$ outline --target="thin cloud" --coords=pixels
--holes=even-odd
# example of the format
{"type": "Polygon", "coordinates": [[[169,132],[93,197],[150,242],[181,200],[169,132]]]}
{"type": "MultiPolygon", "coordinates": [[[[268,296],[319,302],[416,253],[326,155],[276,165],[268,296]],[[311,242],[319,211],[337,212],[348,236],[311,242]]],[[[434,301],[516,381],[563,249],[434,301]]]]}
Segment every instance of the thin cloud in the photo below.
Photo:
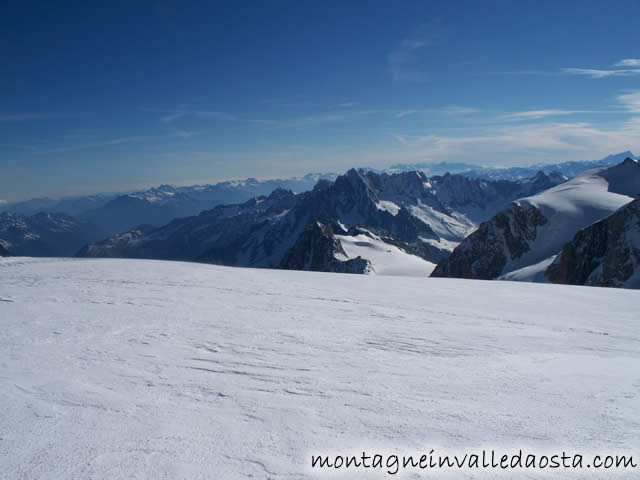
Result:
{"type": "Polygon", "coordinates": [[[615,64],[614,66],[621,67],[640,67],[640,59],[623,59],[615,64]]]}
{"type": "Polygon", "coordinates": [[[473,114],[479,112],[479,110],[470,107],[454,106],[445,106],[447,107],[433,108],[424,109],[406,110],[398,111],[394,113],[395,118],[403,118],[410,115],[426,113],[432,113],[443,114],[452,116],[463,115],[468,115],[473,114]]]}
{"type": "Polygon", "coordinates": [[[640,59],[624,59],[613,64],[612,68],[585,68],[571,67],[563,68],[558,71],[549,71],[530,69],[517,70],[513,71],[490,72],[494,74],[521,75],[555,76],[556,75],[569,75],[584,76],[597,79],[619,76],[631,76],[640,74],[640,59]]]}
{"type": "Polygon", "coordinates": [[[562,70],[568,74],[586,76],[597,79],[605,78],[615,76],[623,76],[640,75],[640,69],[618,69],[612,70],[596,69],[574,68],[566,68],[562,70]]]}
{"type": "Polygon", "coordinates": [[[163,116],[161,119],[162,122],[167,123],[171,122],[177,119],[181,118],[186,114],[184,113],[173,113],[163,116]]]}
{"type": "Polygon", "coordinates": [[[331,110],[327,112],[299,117],[295,117],[287,119],[270,119],[266,118],[248,119],[247,121],[255,124],[283,128],[294,128],[312,125],[337,122],[341,122],[359,117],[382,114],[389,114],[390,110],[368,109],[351,109],[343,108],[339,110],[331,110]]]}
{"type": "Polygon", "coordinates": [[[160,120],[165,123],[169,123],[184,117],[189,116],[193,116],[203,118],[213,118],[232,121],[237,120],[236,116],[224,112],[218,111],[175,111],[167,114],[163,116],[160,120]]]}
{"type": "Polygon", "coordinates": [[[359,103],[357,102],[345,102],[338,104],[337,107],[342,108],[350,108],[359,105],[359,103]]]}
{"type": "Polygon", "coordinates": [[[394,138],[404,147],[412,148],[403,155],[397,155],[400,159],[408,154],[426,159],[487,158],[498,156],[515,160],[525,157],[536,157],[543,158],[558,154],[567,155],[578,154],[590,159],[596,151],[598,155],[608,152],[620,150],[637,150],[640,146],[640,123],[631,119],[615,129],[605,129],[586,122],[556,122],[544,124],[539,123],[513,126],[504,126],[487,130],[482,134],[472,136],[418,135],[393,134],[394,138]]]}
{"type": "Polygon", "coordinates": [[[124,137],[98,142],[81,144],[71,145],[49,150],[45,153],[55,153],[68,152],[80,150],[104,147],[147,140],[153,138],[148,136],[134,136],[130,137],[124,137]]]}
{"type": "Polygon", "coordinates": [[[617,97],[618,101],[624,108],[633,113],[640,113],[640,89],[639,91],[629,92],[631,93],[622,94],[617,97]]]}
{"type": "Polygon", "coordinates": [[[504,115],[500,118],[507,119],[524,119],[528,120],[544,118],[552,116],[572,115],[576,114],[587,113],[596,113],[596,111],[580,110],[572,110],[550,109],[544,110],[531,110],[516,112],[504,115]]]}
{"type": "Polygon", "coordinates": [[[178,130],[173,134],[177,137],[184,139],[189,139],[195,136],[201,135],[207,132],[203,131],[196,131],[178,130]]]}
{"type": "Polygon", "coordinates": [[[444,107],[441,111],[448,115],[467,115],[479,112],[478,110],[473,108],[468,107],[454,106],[444,107]]]}
{"type": "Polygon", "coordinates": [[[576,75],[588,76],[592,78],[598,79],[616,76],[628,76],[640,74],[640,59],[622,59],[613,65],[613,67],[627,67],[625,68],[602,69],[580,68],[568,68],[562,69],[566,73],[576,75]]]}
{"type": "Polygon", "coordinates": [[[387,55],[387,67],[389,72],[394,80],[399,81],[420,82],[428,80],[429,74],[420,67],[420,59],[419,50],[439,44],[446,36],[446,32],[439,24],[440,22],[436,20],[428,23],[413,34],[404,38],[396,48],[392,52],[387,55]]]}
{"type": "Polygon", "coordinates": [[[15,122],[33,120],[40,120],[55,119],[68,118],[73,116],[69,114],[53,113],[23,113],[21,114],[0,115],[0,121],[5,122],[15,122]]]}
{"type": "Polygon", "coordinates": [[[321,114],[286,120],[264,119],[255,119],[250,121],[257,124],[262,125],[278,127],[300,127],[309,125],[341,121],[345,120],[346,115],[342,114],[321,114]]]}

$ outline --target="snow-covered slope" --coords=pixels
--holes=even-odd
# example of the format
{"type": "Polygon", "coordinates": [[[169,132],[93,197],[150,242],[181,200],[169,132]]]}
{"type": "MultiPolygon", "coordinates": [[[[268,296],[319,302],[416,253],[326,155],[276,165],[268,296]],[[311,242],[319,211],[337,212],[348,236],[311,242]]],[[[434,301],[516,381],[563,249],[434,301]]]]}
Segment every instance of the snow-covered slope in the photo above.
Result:
{"type": "Polygon", "coordinates": [[[505,266],[506,271],[512,270],[536,263],[557,253],[562,247],[579,229],[603,218],[629,202],[640,193],[640,167],[635,161],[630,161],[608,169],[596,169],[585,173],[572,180],[536,195],[519,200],[514,203],[525,209],[535,208],[548,220],[538,229],[535,241],[530,244],[530,251],[505,266]]]}
{"type": "MultiPolygon", "coordinates": [[[[450,257],[441,262],[434,271],[434,276],[445,276],[492,279],[537,264],[555,256],[577,231],[607,216],[640,195],[640,164],[629,158],[619,165],[606,169],[595,169],[584,173],[573,179],[538,194],[515,201],[512,205],[489,221],[484,223],[455,249],[450,257]]],[[[532,272],[528,269],[525,276],[532,272]]]]}
{"type": "MultiPolygon", "coordinates": [[[[310,468],[311,455],[333,452],[430,451],[445,454],[457,450],[491,448],[515,450],[631,453],[637,456],[640,445],[640,318],[637,314],[640,292],[554,285],[349,275],[226,268],[200,264],[133,260],[54,260],[9,258],[0,260],[0,473],[6,479],[286,479],[327,478],[310,468]]],[[[544,475],[524,471],[500,474],[500,478],[580,478],[579,473],[546,471],[544,475]]],[[[491,472],[450,472],[445,478],[494,478],[491,472]]],[[[340,478],[392,478],[379,469],[368,473],[348,473],[340,478]]],[[[423,470],[399,478],[442,478],[437,473],[423,470]]],[[[614,478],[632,479],[637,472],[618,472],[614,478]]]]}
{"type": "Polygon", "coordinates": [[[429,276],[435,267],[434,263],[429,262],[415,255],[409,254],[397,246],[386,242],[373,233],[365,231],[355,236],[341,235],[336,235],[346,255],[337,255],[338,259],[342,260],[355,258],[359,256],[369,261],[371,265],[371,272],[375,274],[425,277],[429,276]]]}

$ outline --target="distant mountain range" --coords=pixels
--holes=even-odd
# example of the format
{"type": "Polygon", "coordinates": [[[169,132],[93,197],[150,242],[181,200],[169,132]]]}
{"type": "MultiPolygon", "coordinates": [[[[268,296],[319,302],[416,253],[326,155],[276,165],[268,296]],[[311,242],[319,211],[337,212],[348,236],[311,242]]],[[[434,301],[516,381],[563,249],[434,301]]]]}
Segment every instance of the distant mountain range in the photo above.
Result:
{"type": "Polygon", "coordinates": [[[633,249],[638,249],[639,235],[633,216],[637,210],[632,206],[627,210],[617,211],[640,196],[640,166],[634,159],[628,158],[616,166],[587,171],[573,179],[536,195],[517,200],[479,227],[453,250],[452,254],[437,265],[432,276],[445,277],[531,281],[581,282],[596,285],[625,284],[628,275],[623,273],[623,265],[629,265],[631,276],[638,259],[633,249]],[[591,276],[596,266],[594,258],[609,251],[619,252],[618,260],[612,263],[609,256],[609,266],[616,265],[622,278],[613,279],[610,272],[591,276]],[[606,219],[598,226],[592,224],[606,219]],[[594,253],[589,254],[585,250],[591,249],[594,253]],[[630,247],[615,247],[619,244],[630,247]]]}
{"type": "Polygon", "coordinates": [[[4,213],[0,213],[0,255],[29,256],[73,256],[82,246],[105,237],[106,233],[90,222],[64,214],[56,214],[41,212],[32,216],[28,216],[4,213]]]}
{"type": "Polygon", "coordinates": [[[433,263],[449,254],[452,248],[476,228],[478,222],[488,218],[513,199],[539,192],[562,182],[564,178],[540,173],[522,182],[490,181],[448,174],[429,178],[421,172],[405,172],[391,175],[353,169],[333,180],[320,180],[312,191],[299,194],[281,189],[241,204],[220,206],[191,217],[176,219],[161,228],[141,227],[88,246],[80,252],[79,256],[171,259],[200,261],[226,265],[277,268],[300,268],[327,271],[376,271],[376,264],[367,255],[366,245],[373,249],[412,255],[433,263]],[[362,236],[367,238],[349,244],[348,250],[358,246],[361,259],[353,262],[342,244],[346,237],[362,236]]]}
{"type": "Polygon", "coordinates": [[[590,169],[613,166],[621,162],[626,158],[638,160],[631,151],[610,155],[600,160],[586,161],[571,161],[558,163],[538,164],[525,167],[500,168],[482,167],[473,164],[444,162],[436,163],[393,164],[388,171],[394,172],[419,170],[429,175],[441,175],[447,172],[461,174],[473,178],[481,178],[495,180],[507,180],[516,181],[533,176],[539,171],[547,173],[555,172],[568,178],[572,178],[590,169]]]}
{"type": "Polygon", "coordinates": [[[337,176],[333,174],[308,174],[303,177],[259,181],[254,178],[238,181],[221,182],[213,185],[199,185],[179,187],[164,185],[143,191],[124,194],[104,194],[65,198],[57,201],[45,198],[10,204],[1,205],[0,210],[25,215],[32,215],[39,212],[63,213],[80,217],[95,223],[101,229],[111,234],[128,230],[142,224],[162,225],[175,218],[194,215],[220,204],[240,203],[255,197],[269,194],[278,187],[298,192],[310,191],[320,179],[333,179],[337,176]]]}
{"type": "MultiPolygon", "coordinates": [[[[124,194],[100,194],[65,198],[60,200],[38,198],[22,202],[0,205],[0,210],[23,215],[32,215],[39,212],[62,213],[87,219],[109,234],[124,232],[142,224],[164,225],[174,218],[192,216],[221,204],[241,203],[258,196],[268,196],[273,190],[280,188],[298,193],[309,191],[322,179],[334,180],[338,175],[330,174],[309,174],[302,177],[259,181],[252,177],[241,181],[230,181],[209,185],[199,185],[179,187],[164,185],[143,191],[124,194]]],[[[475,179],[502,180],[517,182],[532,178],[540,171],[558,177],[571,178],[590,168],[612,166],[627,157],[636,158],[629,152],[608,156],[598,161],[568,162],[505,169],[495,168],[485,168],[463,163],[449,163],[394,165],[387,171],[371,170],[377,173],[397,173],[409,171],[420,171],[430,177],[456,173],[475,179]]]]}

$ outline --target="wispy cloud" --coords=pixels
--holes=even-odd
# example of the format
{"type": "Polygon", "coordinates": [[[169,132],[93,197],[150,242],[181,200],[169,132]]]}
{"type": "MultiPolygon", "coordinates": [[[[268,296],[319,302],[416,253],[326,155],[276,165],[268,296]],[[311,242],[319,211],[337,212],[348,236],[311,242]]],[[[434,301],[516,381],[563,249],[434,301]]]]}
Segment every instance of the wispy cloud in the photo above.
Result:
{"type": "Polygon", "coordinates": [[[640,69],[613,69],[609,70],[601,69],[573,68],[566,68],[562,70],[568,74],[586,76],[597,79],[610,77],[615,76],[623,76],[640,75],[640,69]]]}
{"type": "Polygon", "coordinates": [[[419,68],[414,65],[415,57],[410,51],[402,50],[391,52],[387,57],[388,67],[393,80],[400,81],[419,82],[426,81],[429,77],[428,73],[419,69],[419,68]]]}
{"type": "Polygon", "coordinates": [[[640,113],[640,89],[639,91],[629,92],[631,93],[622,94],[617,97],[619,103],[625,108],[629,111],[633,113],[640,113]]]}
{"type": "Polygon", "coordinates": [[[76,151],[80,150],[104,147],[128,143],[144,141],[153,138],[148,136],[133,136],[129,137],[124,137],[91,143],[75,144],[48,150],[46,153],[55,153],[76,151]]]}
{"type": "Polygon", "coordinates": [[[623,59],[615,64],[614,66],[621,67],[640,67],[640,59],[623,59]]]}
{"type": "Polygon", "coordinates": [[[177,137],[184,139],[189,139],[195,136],[201,135],[207,132],[201,130],[199,131],[178,130],[173,134],[177,137]]]}
{"type": "Polygon", "coordinates": [[[404,160],[411,157],[425,160],[450,160],[461,159],[483,161],[487,158],[514,163],[526,159],[532,160],[536,159],[545,160],[558,157],[573,159],[594,159],[614,151],[635,150],[640,149],[640,122],[636,118],[610,129],[603,128],[586,122],[567,122],[535,123],[520,125],[505,125],[485,130],[477,135],[469,136],[443,135],[422,135],[392,134],[405,150],[395,156],[404,160]]]}
{"type": "Polygon", "coordinates": [[[185,116],[185,113],[180,112],[182,113],[173,113],[163,116],[161,119],[162,122],[168,123],[183,117],[185,116]]]}
{"type": "Polygon", "coordinates": [[[584,76],[596,79],[600,79],[612,77],[629,76],[640,75],[640,59],[624,59],[617,62],[610,67],[598,68],[569,67],[554,71],[550,71],[533,69],[528,69],[507,71],[489,72],[490,74],[511,75],[525,75],[546,76],[569,75],[584,76]]]}
{"type": "Polygon", "coordinates": [[[563,68],[564,73],[568,74],[586,76],[596,79],[618,76],[625,76],[640,75],[640,59],[622,59],[613,65],[614,68],[563,68]]]}
{"type": "Polygon", "coordinates": [[[550,109],[544,110],[530,110],[511,113],[502,116],[503,119],[521,119],[528,120],[539,119],[554,116],[572,115],[576,114],[591,113],[600,113],[596,111],[582,110],[572,110],[550,109]]]}
{"type": "Polygon", "coordinates": [[[260,104],[267,105],[271,105],[279,107],[288,108],[304,108],[315,107],[319,106],[317,102],[313,100],[307,99],[302,95],[293,95],[289,97],[285,97],[264,99],[258,102],[260,104]]]}
{"type": "Polygon", "coordinates": [[[346,119],[346,114],[332,113],[323,114],[313,115],[285,120],[279,119],[256,119],[250,120],[250,122],[261,125],[280,127],[300,127],[309,125],[327,123],[331,122],[342,121],[346,119]]]}
{"type": "Polygon", "coordinates": [[[432,113],[448,115],[453,116],[464,115],[468,115],[473,114],[478,112],[479,110],[470,107],[454,106],[444,106],[446,107],[434,108],[421,109],[409,110],[403,110],[395,112],[394,116],[397,118],[402,118],[410,115],[426,113],[432,113]]]}
{"type": "Polygon", "coordinates": [[[20,114],[10,114],[0,115],[0,121],[5,122],[15,122],[33,120],[40,120],[55,119],[68,118],[72,116],[71,114],[55,113],[22,113],[20,114]]]}
{"type": "Polygon", "coordinates": [[[13,149],[22,150],[36,151],[37,149],[35,146],[31,145],[20,144],[10,143],[0,143],[0,147],[13,148],[13,149]]]}
{"type": "Polygon", "coordinates": [[[218,111],[191,111],[176,111],[168,112],[166,115],[162,116],[160,120],[165,123],[169,123],[184,117],[189,116],[193,116],[201,118],[213,118],[223,120],[228,120],[230,121],[237,120],[236,116],[224,112],[218,111]]]}
{"type": "Polygon", "coordinates": [[[392,52],[387,55],[387,65],[389,72],[394,80],[400,81],[421,82],[429,79],[429,74],[424,69],[420,61],[420,51],[428,47],[434,46],[439,43],[445,38],[446,34],[445,30],[440,25],[440,21],[436,20],[426,24],[413,34],[404,38],[396,48],[392,52]]]}

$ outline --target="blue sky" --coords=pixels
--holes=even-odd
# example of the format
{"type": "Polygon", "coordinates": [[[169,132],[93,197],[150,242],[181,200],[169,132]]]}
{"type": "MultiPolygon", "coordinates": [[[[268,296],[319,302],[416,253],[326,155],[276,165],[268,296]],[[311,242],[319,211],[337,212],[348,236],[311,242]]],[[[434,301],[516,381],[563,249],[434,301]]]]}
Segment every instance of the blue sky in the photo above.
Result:
{"type": "Polygon", "coordinates": [[[4,63],[0,86],[0,200],[134,189],[163,183],[192,184],[231,178],[292,176],[312,172],[341,172],[353,166],[385,167],[395,163],[454,161],[501,166],[595,158],[626,150],[640,152],[640,49],[637,40],[640,1],[610,2],[306,2],[4,2],[0,9],[0,57],[4,63]]]}

